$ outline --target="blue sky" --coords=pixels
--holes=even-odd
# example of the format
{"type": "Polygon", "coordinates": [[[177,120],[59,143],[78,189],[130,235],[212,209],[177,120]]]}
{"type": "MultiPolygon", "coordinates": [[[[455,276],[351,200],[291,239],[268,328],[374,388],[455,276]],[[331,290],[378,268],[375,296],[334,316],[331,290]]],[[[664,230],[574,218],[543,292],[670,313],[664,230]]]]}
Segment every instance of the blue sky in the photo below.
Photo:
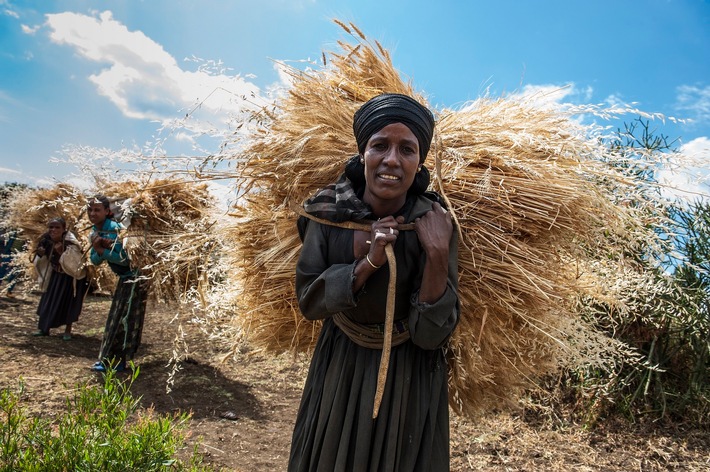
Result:
{"type": "Polygon", "coordinates": [[[194,138],[179,133],[167,134],[158,131],[200,103],[201,123],[221,127],[227,114],[239,113],[245,102],[233,99],[242,94],[258,102],[282,82],[274,61],[318,60],[323,50],[336,50],[336,40],[350,40],[331,18],[354,22],[370,39],[376,39],[390,51],[395,65],[435,107],[457,107],[486,93],[494,95],[567,86],[556,99],[576,103],[636,103],[641,110],[684,119],[685,123],[653,123],[661,133],[679,139],[684,151],[710,160],[710,2],[701,0],[471,1],[271,0],[249,1],[234,0],[170,1],[0,0],[0,180],[45,185],[68,179],[74,168],[50,160],[66,155],[67,149],[86,149],[153,148],[159,139],[168,154],[208,152],[219,143],[200,142],[201,149],[193,150],[194,138]]]}

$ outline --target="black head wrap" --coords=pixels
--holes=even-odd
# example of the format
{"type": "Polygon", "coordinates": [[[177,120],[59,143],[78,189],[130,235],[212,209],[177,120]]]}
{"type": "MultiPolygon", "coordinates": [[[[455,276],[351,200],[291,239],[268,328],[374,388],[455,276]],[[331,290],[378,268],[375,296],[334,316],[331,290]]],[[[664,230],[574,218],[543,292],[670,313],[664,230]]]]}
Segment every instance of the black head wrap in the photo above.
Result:
{"type": "Polygon", "coordinates": [[[364,154],[367,143],[373,135],[387,125],[395,123],[403,123],[411,130],[418,140],[420,156],[420,162],[424,161],[428,153],[432,141],[435,122],[431,111],[409,96],[398,94],[381,94],[371,99],[362,105],[354,115],[353,129],[360,155],[364,154]]]}

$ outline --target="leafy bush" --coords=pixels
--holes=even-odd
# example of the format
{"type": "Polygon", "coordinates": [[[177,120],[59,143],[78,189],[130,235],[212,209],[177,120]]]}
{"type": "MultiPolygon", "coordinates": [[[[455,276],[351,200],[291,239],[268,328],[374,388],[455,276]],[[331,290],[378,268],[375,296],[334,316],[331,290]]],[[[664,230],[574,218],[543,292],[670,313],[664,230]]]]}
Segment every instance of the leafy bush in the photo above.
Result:
{"type": "Polygon", "coordinates": [[[649,155],[674,152],[664,136],[656,136],[649,129],[649,123],[640,119],[622,131],[610,147],[628,157],[628,173],[642,176],[647,185],[627,205],[643,209],[648,213],[640,213],[640,221],[659,236],[660,246],[651,245],[652,238],[631,240],[617,270],[605,273],[609,292],[613,292],[616,302],[606,303],[595,300],[581,300],[583,317],[615,342],[623,343],[631,354],[605,369],[581,369],[565,379],[570,387],[577,391],[576,400],[581,404],[586,424],[592,424],[605,413],[619,412],[631,419],[639,417],[669,418],[704,424],[710,419],[710,262],[710,204],[706,199],[690,204],[684,201],[670,201],[662,198],[654,174],[655,168],[646,163],[665,162],[665,156],[648,159],[649,155]]]}
{"type": "Polygon", "coordinates": [[[130,389],[139,372],[137,367],[128,379],[120,381],[110,369],[104,376],[103,385],[80,384],[74,397],[67,399],[65,413],[55,420],[29,416],[22,404],[24,387],[21,383],[17,392],[7,388],[0,391],[0,471],[166,471],[204,471],[209,470],[201,465],[199,457],[194,450],[187,464],[175,458],[177,451],[183,447],[190,415],[184,413],[168,416],[158,415],[152,410],[139,410],[139,400],[131,396],[130,389]]]}

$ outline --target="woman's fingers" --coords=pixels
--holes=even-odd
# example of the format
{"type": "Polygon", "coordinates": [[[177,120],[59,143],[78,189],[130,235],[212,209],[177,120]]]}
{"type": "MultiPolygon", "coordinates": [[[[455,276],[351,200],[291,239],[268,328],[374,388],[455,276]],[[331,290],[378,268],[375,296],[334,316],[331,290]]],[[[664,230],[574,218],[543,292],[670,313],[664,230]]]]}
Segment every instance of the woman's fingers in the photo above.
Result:
{"type": "Polygon", "coordinates": [[[387,245],[389,243],[394,243],[399,233],[399,231],[390,226],[383,226],[381,227],[374,228],[373,235],[373,242],[383,246],[387,245]]]}

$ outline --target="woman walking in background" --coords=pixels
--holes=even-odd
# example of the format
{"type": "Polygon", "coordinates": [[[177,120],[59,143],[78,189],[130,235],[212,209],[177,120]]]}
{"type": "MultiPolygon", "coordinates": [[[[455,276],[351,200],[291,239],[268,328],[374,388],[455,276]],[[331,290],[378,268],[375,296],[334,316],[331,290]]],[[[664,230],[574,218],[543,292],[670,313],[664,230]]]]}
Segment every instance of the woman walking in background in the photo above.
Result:
{"type": "Polygon", "coordinates": [[[48,336],[51,329],[65,325],[63,340],[71,340],[72,324],[78,320],[82,309],[84,298],[88,288],[88,282],[86,276],[77,279],[66,273],[61,263],[62,256],[66,251],[73,250],[82,253],[82,248],[77,238],[70,232],[66,230],[66,221],[61,218],[52,218],[47,225],[48,231],[41,236],[34,252],[38,257],[47,257],[50,269],[48,285],[46,290],[41,296],[37,311],[39,316],[38,331],[33,334],[37,336],[48,336]]]}
{"type": "Polygon", "coordinates": [[[88,217],[93,226],[90,238],[91,245],[90,258],[93,265],[98,265],[105,261],[119,279],[113,297],[104,332],[98,361],[91,367],[93,371],[105,372],[109,367],[122,372],[126,367],[126,362],[132,360],[140,344],[147,300],[147,292],[144,281],[139,280],[138,270],[131,268],[128,256],[118,236],[122,227],[120,223],[113,220],[109,199],[101,194],[90,199],[87,209],[88,217]]]}

